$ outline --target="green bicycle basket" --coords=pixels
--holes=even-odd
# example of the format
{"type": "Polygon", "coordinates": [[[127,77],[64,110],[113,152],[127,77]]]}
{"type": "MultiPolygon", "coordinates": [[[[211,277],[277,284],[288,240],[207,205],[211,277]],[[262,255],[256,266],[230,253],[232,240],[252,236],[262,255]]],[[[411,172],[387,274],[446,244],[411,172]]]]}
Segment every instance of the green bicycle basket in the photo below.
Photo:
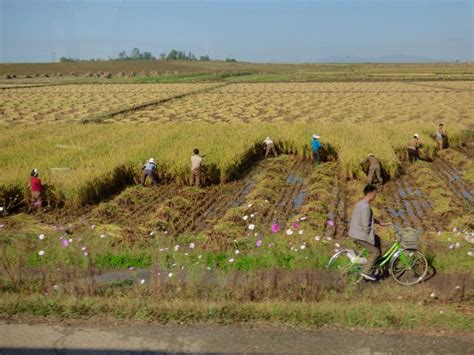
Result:
{"type": "Polygon", "coordinates": [[[417,242],[421,232],[415,229],[411,228],[402,228],[395,233],[398,238],[399,238],[400,244],[404,249],[417,249],[417,242]]]}

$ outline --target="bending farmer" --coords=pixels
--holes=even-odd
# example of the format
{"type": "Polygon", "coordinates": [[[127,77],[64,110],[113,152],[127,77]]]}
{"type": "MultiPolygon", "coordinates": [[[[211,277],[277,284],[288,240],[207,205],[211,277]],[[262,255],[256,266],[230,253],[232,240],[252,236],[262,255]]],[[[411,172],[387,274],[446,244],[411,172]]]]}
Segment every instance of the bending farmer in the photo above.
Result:
{"type": "Polygon", "coordinates": [[[147,163],[144,164],[142,168],[143,172],[142,181],[141,183],[144,187],[148,176],[152,178],[154,186],[158,186],[158,181],[156,173],[157,167],[155,160],[152,158],[150,158],[147,163]]]}
{"type": "Polygon", "coordinates": [[[266,137],[266,138],[263,142],[266,146],[265,159],[269,154],[273,154],[275,158],[276,156],[277,158],[277,154],[275,146],[273,142],[270,138],[271,137],[266,137]]]}
{"type": "Polygon", "coordinates": [[[370,153],[361,163],[363,165],[367,163],[369,164],[368,179],[367,183],[369,184],[373,184],[374,174],[375,173],[377,179],[377,183],[382,184],[383,180],[381,176],[381,172],[380,163],[378,159],[376,158],[374,154],[370,153]]]}

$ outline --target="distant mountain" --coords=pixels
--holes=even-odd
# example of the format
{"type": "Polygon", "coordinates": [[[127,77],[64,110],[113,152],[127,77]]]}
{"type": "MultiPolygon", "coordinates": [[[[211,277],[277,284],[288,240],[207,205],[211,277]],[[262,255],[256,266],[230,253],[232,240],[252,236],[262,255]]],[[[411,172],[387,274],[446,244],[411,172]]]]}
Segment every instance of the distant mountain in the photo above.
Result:
{"type": "Polygon", "coordinates": [[[386,55],[378,57],[367,57],[347,56],[343,57],[339,56],[335,56],[324,58],[317,62],[332,63],[426,63],[439,62],[431,58],[421,56],[398,54],[393,54],[391,55],[386,55]]]}

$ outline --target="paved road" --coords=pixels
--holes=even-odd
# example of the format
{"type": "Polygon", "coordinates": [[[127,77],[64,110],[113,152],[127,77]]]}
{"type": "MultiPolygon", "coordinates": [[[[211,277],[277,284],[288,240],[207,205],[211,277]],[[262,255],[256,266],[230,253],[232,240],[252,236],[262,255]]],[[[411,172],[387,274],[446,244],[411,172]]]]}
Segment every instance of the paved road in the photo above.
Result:
{"type": "Polygon", "coordinates": [[[172,353],[195,354],[242,353],[349,354],[474,354],[474,340],[466,336],[450,337],[387,334],[374,334],[370,335],[360,332],[348,332],[324,330],[301,330],[267,327],[200,325],[185,326],[173,325],[84,325],[8,324],[4,321],[0,321],[0,354],[115,354],[161,354],[172,353]]]}

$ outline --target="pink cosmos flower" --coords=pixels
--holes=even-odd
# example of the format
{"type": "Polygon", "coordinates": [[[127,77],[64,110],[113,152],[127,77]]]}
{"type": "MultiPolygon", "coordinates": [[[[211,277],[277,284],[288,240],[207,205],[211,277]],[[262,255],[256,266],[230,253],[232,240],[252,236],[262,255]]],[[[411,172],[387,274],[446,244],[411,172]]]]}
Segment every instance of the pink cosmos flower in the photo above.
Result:
{"type": "Polygon", "coordinates": [[[293,223],[292,227],[293,225],[293,228],[297,228],[296,229],[300,227],[300,224],[298,223],[293,223]]]}
{"type": "Polygon", "coordinates": [[[63,247],[68,247],[69,242],[68,240],[64,238],[64,239],[61,240],[61,243],[63,247]]]}
{"type": "Polygon", "coordinates": [[[274,233],[278,233],[280,230],[280,226],[277,224],[273,224],[271,228],[271,231],[274,233]]]}
{"type": "Polygon", "coordinates": [[[327,223],[328,226],[334,226],[334,221],[332,220],[328,220],[327,223]]]}
{"type": "Polygon", "coordinates": [[[256,247],[260,247],[262,244],[262,240],[257,240],[256,243],[256,247]]]}

